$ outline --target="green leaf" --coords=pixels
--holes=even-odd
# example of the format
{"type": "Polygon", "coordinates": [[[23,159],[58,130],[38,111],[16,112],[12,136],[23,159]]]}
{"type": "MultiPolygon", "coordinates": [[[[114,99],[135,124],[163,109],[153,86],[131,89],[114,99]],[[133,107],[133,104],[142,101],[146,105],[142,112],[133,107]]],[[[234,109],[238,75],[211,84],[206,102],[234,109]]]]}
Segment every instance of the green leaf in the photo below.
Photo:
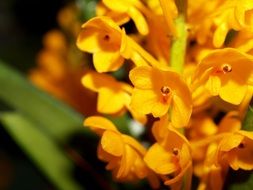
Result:
{"type": "Polygon", "coordinates": [[[39,167],[44,173],[55,185],[57,189],[64,190],[78,190],[82,188],[71,178],[71,171],[73,168],[73,164],[55,143],[47,136],[43,132],[38,129],[38,125],[28,120],[23,116],[17,113],[4,113],[0,115],[0,118],[4,126],[9,133],[16,142],[29,156],[39,167]]]}
{"type": "Polygon", "coordinates": [[[0,61],[0,99],[9,106],[14,109],[15,109],[40,126],[52,136],[60,141],[66,141],[67,137],[71,134],[76,132],[79,130],[88,134],[91,134],[88,130],[82,127],[83,116],[73,110],[68,106],[55,99],[49,95],[42,91],[36,88],[25,78],[19,73],[15,71],[0,61]]]}

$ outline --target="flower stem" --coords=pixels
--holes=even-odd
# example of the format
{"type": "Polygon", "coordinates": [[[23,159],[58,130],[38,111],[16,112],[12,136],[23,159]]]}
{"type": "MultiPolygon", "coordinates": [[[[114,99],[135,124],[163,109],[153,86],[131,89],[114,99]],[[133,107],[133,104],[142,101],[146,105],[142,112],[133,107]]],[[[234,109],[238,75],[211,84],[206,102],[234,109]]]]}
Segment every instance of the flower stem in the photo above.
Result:
{"type": "Polygon", "coordinates": [[[175,0],[178,10],[178,16],[175,20],[176,36],[173,37],[171,46],[170,55],[170,65],[173,70],[179,73],[182,73],[185,60],[185,54],[187,42],[187,37],[186,18],[186,14],[187,0],[175,0]]]}

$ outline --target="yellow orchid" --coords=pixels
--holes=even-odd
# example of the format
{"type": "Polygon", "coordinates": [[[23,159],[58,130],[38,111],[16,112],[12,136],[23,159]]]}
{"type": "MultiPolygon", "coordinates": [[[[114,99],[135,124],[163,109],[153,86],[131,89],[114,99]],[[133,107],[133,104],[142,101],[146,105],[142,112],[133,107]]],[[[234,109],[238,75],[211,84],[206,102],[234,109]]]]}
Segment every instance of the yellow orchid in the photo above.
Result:
{"type": "Polygon", "coordinates": [[[198,2],[194,1],[190,1],[189,6],[189,20],[190,26],[196,35],[198,42],[202,44],[206,42],[209,38],[213,38],[213,45],[216,47],[221,47],[223,44],[228,33],[232,29],[238,31],[245,29],[249,29],[252,30],[253,10],[253,4],[251,0],[225,0],[215,1],[209,2],[209,6],[205,6],[206,1],[198,0],[198,2]]]}
{"type": "MultiPolygon", "coordinates": [[[[203,162],[203,164],[198,167],[200,168],[196,168],[195,171],[199,169],[200,170],[199,173],[200,182],[198,186],[198,190],[222,190],[224,185],[225,179],[228,169],[228,167],[219,165],[213,165],[215,164],[209,165],[203,162]]],[[[215,143],[211,143],[208,147],[206,151],[206,160],[204,161],[209,162],[207,161],[216,155],[214,153],[217,148],[217,144],[215,143]]]]}
{"type": "MultiPolygon", "coordinates": [[[[133,118],[130,122],[129,129],[136,137],[142,133],[141,137],[148,149],[132,137],[121,133],[111,121],[103,117],[97,116],[87,117],[83,124],[97,134],[100,138],[97,150],[98,158],[106,163],[106,169],[111,171],[114,179],[120,182],[141,180],[147,178],[152,188],[159,188],[159,179],[172,190],[191,189],[192,173],[199,179],[198,190],[222,190],[229,167],[235,170],[241,169],[248,170],[253,170],[253,131],[242,131],[242,120],[253,94],[253,21],[253,0],[215,0],[208,2],[208,7],[206,0],[191,0],[187,1],[165,0],[99,0],[96,7],[96,16],[83,24],[76,42],[77,46],[81,51],[92,54],[95,71],[89,71],[82,70],[81,53],[74,57],[72,47],[61,33],[54,32],[43,42],[48,51],[41,54],[41,71],[35,71],[34,78],[41,83],[62,96],[76,107],[95,108],[96,113],[117,116],[129,112],[133,118]],[[97,101],[95,106],[85,106],[74,101],[73,97],[83,96],[79,92],[89,89],[97,101]],[[76,64],[81,72],[73,72],[66,63],[76,64]],[[120,74],[124,80],[120,81],[115,78],[113,72],[121,68],[120,74]],[[146,128],[138,128],[134,120],[147,124],[146,128]],[[73,80],[77,81],[78,92],[71,90],[73,80]],[[60,88],[70,92],[64,94],[60,88]],[[53,85],[55,81],[57,88],[53,85]]],[[[68,34],[76,35],[76,26],[81,25],[75,18],[73,6],[71,10],[63,11],[60,17],[61,24],[68,34]]],[[[85,100],[84,104],[90,103],[85,100]]]]}
{"type": "Polygon", "coordinates": [[[159,184],[158,180],[152,172],[148,168],[143,160],[143,157],[146,153],[146,149],[138,142],[133,138],[129,136],[120,133],[111,121],[105,118],[98,116],[94,116],[87,118],[84,122],[84,126],[88,127],[101,137],[100,143],[98,147],[98,158],[108,163],[106,167],[107,170],[112,170],[114,178],[120,181],[132,181],[140,179],[147,177],[152,186],[157,188],[159,184]]]}
{"type": "Polygon", "coordinates": [[[224,49],[216,50],[210,53],[201,61],[196,70],[195,76],[193,82],[197,83],[197,86],[204,85],[211,95],[215,96],[219,95],[221,99],[232,104],[237,105],[241,103],[245,95],[252,76],[253,68],[253,57],[247,54],[243,53],[231,48],[226,48],[224,49]]]}
{"type": "Polygon", "coordinates": [[[143,12],[149,12],[147,8],[147,7],[144,6],[140,0],[120,0],[122,1],[114,0],[102,0],[102,1],[106,7],[107,7],[113,11],[116,12],[123,14],[127,14],[132,19],[135,24],[138,31],[143,35],[147,35],[149,32],[149,28],[146,20],[143,14],[143,12]]]}
{"type": "Polygon", "coordinates": [[[131,98],[132,88],[131,86],[125,83],[116,81],[113,77],[109,75],[92,72],[88,72],[82,79],[82,84],[87,88],[93,91],[98,92],[97,109],[98,112],[108,114],[113,114],[122,113],[124,112],[126,108],[130,111],[134,118],[141,122],[141,123],[145,123],[146,121],[146,116],[138,113],[131,109],[129,105],[130,105],[131,98]]]}
{"type": "Polygon", "coordinates": [[[82,25],[83,30],[80,33],[76,42],[79,49],[89,53],[93,53],[93,60],[95,68],[98,72],[103,72],[114,71],[120,68],[124,62],[124,58],[130,59],[137,65],[148,65],[150,64],[158,67],[161,64],[147,52],[137,43],[132,39],[125,34],[125,30],[120,28],[113,20],[108,17],[100,16],[92,19],[82,25]]]}
{"type": "MultiPolygon", "coordinates": [[[[177,131],[171,127],[167,121],[167,117],[163,117],[160,121],[155,122],[152,131],[158,143],[153,144],[148,150],[144,158],[144,160],[150,169],[151,168],[157,174],[163,175],[164,184],[166,185],[175,186],[179,185],[182,180],[183,176],[189,172],[192,165],[190,149],[189,144],[186,138],[177,131]],[[167,177],[168,175],[173,178],[167,177]]],[[[191,187],[187,185],[186,189],[191,187]]],[[[188,183],[190,182],[190,175],[188,183]]]]}
{"type": "Polygon", "coordinates": [[[253,168],[253,159],[252,161],[253,155],[253,132],[249,131],[239,130],[239,131],[229,134],[222,139],[218,146],[217,153],[217,164],[224,162],[228,163],[234,170],[242,169],[245,170],[252,170],[253,168]]]}
{"type": "Polygon", "coordinates": [[[123,64],[124,60],[120,53],[120,50],[123,32],[117,24],[107,17],[95,17],[82,25],[82,30],[79,35],[77,41],[77,45],[79,49],[86,52],[93,53],[93,59],[94,65],[97,71],[100,72],[114,71],[118,69],[123,64]]]}
{"type": "Polygon", "coordinates": [[[217,153],[218,145],[221,139],[226,139],[227,135],[239,130],[241,126],[241,123],[238,117],[238,112],[229,112],[221,121],[218,126],[206,115],[194,119],[189,129],[189,139],[191,139],[190,143],[192,150],[192,156],[194,164],[194,174],[200,178],[200,181],[198,189],[202,190],[209,189],[214,190],[219,189],[221,190],[224,183],[226,174],[228,170],[228,165],[217,161],[217,153]]]}
{"type": "Polygon", "coordinates": [[[187,86],[177,73],[170,71],[164,71],[154,68],[147,66],[140,66],[142,67],[137,67],[130,71],[129,77],[134,86],[134,89],[132,95],[131,105],[132,109],[137,111],[143,114],[147,114],[152,113],[154,117],[160,117],[165,115],[171,107],[171,120],[173,125],[177,127],[182,127],[187,125],[192,111],[192,107],[191,96],[190,92],[187,86]]]}

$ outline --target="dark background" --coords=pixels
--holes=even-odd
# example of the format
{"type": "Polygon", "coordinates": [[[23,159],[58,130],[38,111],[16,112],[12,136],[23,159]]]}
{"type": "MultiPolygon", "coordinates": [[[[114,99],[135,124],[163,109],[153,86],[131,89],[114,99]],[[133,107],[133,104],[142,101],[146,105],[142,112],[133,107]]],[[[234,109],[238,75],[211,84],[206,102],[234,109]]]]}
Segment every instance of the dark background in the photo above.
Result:
{"type": "MultiPolygon", "coordinates": [[[[58,28],[56,20],[56,16],[59,9],[71,1],[63,0],[0,0],[0,59],[22,72],[26,73],[30,68],[35,66],[35,59],[38,52],[42,47],[41,41],[44,33],[54,28],[58,28]]],[[[0,190],[44,190],[55,189],[46,178],[46,177],[42,175],[36,167],[15,143],[0,124],[0,190]]],[[[7,108],[0,101],[0,110],[7,108]]]]}
{"type": "Polygon", "coordinates": [[[26,70],[34,64],[35,55],[41,47],[41,39],[43,34],[50,29],[58,27],[56,20],[56,16],[59,9],[71,1],[69,0],[13,0],[1,0],[0,3],[0,59],[1,59],[11,64],[24,72],[26,70]]]}

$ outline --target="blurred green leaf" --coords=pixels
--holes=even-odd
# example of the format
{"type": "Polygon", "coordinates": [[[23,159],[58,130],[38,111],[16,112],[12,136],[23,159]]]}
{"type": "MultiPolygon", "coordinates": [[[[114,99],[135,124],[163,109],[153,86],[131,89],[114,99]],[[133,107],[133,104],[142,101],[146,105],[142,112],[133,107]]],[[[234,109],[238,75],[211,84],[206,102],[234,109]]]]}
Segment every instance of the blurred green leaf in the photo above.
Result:
{"type": "Polygon", "coordinates": [[[82,128],[83,116],[73,110],[68,106],[55,99],[49,95],[42,91],[36,88],[25,78],[21,74],[14,70],[9,67],[0,61],[0,99],[9,106],[14,109],[18,111],[24,115],[32,121],[40,126],[51,135],[55,138],[61,141],[66,141],[67,137],[71,134],[79,130],[88,134],[90,134],[89,130],[83,127],[82,128]]]}
{"type": "Polygon", "coordinates": [[[85,21],[95,16],[96,5],[98,1],[99,0],[78,0],[76,1],[78,6],[81,11],[81,20],[84,21],[85,21]]]}
{"type": "Polygon", "coordinates": [[[71,178],[71,171],[73,168],[73,164],[67,157],[63,151],[47,136],[43,132],[39,130],[38,125],[28,120],[23,116],[17,113],[2,113],[0,116],[1,121],[6,129],[19,146],[24,149],[24,150],[30,157],[39,167],[44,173],[53,183],[58,189],[63,190],[78,190],[82,188],[71,178]]]}

